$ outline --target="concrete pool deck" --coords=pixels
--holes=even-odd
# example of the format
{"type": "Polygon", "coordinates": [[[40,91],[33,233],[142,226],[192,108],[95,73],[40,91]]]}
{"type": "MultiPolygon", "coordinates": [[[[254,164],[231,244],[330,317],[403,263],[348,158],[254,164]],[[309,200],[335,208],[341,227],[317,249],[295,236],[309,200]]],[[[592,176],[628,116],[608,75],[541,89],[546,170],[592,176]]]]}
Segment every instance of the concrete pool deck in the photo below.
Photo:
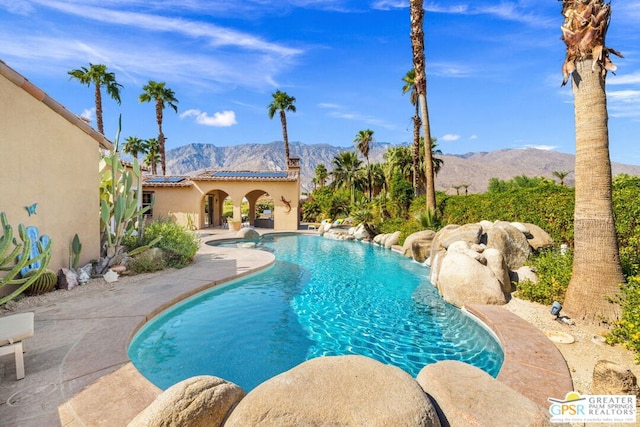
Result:
{"type": "MultiPolygon", "coordinates": [[[[179,301],[218,284],[268,267],[273,261],[273,255],[268,252],[201,245],[194,263],[186,268],[136,277],[134,283],[118,282],[98,288],[96,292],[68,293],[68,297],[51,303],[22,310],[35,312],[35,335],[25,341],[25,378],[16,382],[13,355],[0,357],[0,423],[4,426],[124,426],[162,392],[138,373],[127,357],[127,346],[137,329],[155,315],[179,301]]],[[[572,388],[570,373],[558,349],[539,330],[501,307],[487,306],[469,306],[468,310],[482,320],[501,339],[505,354],[505,361],[498,379],[545,407],[549,396],[562,397],[572,388]]],[[[203,230],[204,240],[235,237],[235,233],[228,230],[203,230]]]]}

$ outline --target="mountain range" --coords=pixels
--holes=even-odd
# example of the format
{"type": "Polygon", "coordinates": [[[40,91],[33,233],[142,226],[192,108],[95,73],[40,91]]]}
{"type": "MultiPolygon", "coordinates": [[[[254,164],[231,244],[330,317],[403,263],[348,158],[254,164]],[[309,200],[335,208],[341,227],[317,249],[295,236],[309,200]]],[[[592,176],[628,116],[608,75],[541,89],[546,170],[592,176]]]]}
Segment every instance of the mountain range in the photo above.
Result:
{"type": "MultiPolygon", "coordinates": [[[[557,180],[552,173],[559,171],[573,171],[575,155],[553,151],[527,148],[525,149],[505,149],[488,152],[477,152],[460,155],[445,154],[437,156],[443,160],[443,166],[435,180],[436,190],[456,194],[456,187],[464,185],[469,193],[481,193],[486,191],[490,178],[497,178],[507,180],[520,175],[531,177],[543,176],[557,180]]],[[[223,170],[252,170],[271,171],[284,170],[284,144],[280,141],[261,144],[256,143],[219,147],[212,144],[194,143],[166,151],[167,173],[173,175],[191,175],[210,169],[223,170]]],[[[315,175],[315,167],[322,162],[330,173],[333,168],[333,158],[343,151],[358,151],[351,147],[340,147],[327,144],[317,144],[309,145],[293,141],[290,145],[290,156],[300,158],[302,192],[308,192],[313,189],[312,180],[315,175]]],[[[376,143],[370,150],[370,162],[384,162],[384,153],[394,145],[386,143],[376,143]]],[[[640,166],[612,163],[612,172],[614,176],[621,173],[640,176],[640,166]]],[[[564,180],[565,185],[572,186],[575,178],[571,172],[564,180]]]]}

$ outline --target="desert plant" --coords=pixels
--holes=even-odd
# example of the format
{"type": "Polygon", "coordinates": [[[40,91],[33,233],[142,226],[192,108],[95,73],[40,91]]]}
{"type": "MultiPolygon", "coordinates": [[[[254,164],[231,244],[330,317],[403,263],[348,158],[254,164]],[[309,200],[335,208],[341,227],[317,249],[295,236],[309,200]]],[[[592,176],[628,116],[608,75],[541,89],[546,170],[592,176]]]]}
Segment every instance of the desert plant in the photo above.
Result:
{"type": "MultiPolygon", "coordinates": [[[[199,240],[195,234],[183,226],[169,220],[159,220],[148,225],[145,230],[145,234],[142,240],[146,246],[154,245],[164,251],[166,263],[169,267],[180,268],[187,266],[193,259],[198,248],[199,240]]],[[[131,247],[130,253],[136,253],[136,249],[131,247]]]]}
{"type": "MultiPolygon", "coordinates": [[[[57,283],[57,274],[52,271],[47,269],[39,275],[33,283],[26,289],[25,293],[32,296],[35,295],[41,295],[52,291],[55,287],[57,283]]],[[[24,277],[28,277],[36,274],[38,270],[32,270],[24,277]]]]}
{"type": "Polygon", "coordinates": [[[69,269],[75,270],[79,262],[80,256],[82,249],[82,245],[79,238],[78,234],[76,233],[70,245],[69,250],[69,269]]]}
{"type": "Polygon", "coordinates": [[[640,363],[640,310],[637,309],[640,307],[640,276],[627,277],[627,283],[621,286],[621,294],[615,302],[620,304],[622,308],[622,312],[621,319],[613,324],[613,328],[606,337],[607,344],[621,344],[626,348],[636,353],[635,359],[636,363],[640,363]]]}
{"type": "Polygon", "coordinates": [[[48,239],[44,244],[40,239],[35,243],[39,253],[32,258],[32,239],[28,236],[25,226],[19,223],[18,232],[21,241],[20,243],[13,235],[13,227],[8,223],[5,212],[0,212],[0,225],[2,229],[2,234],[0,237],[0,272],[7,272],[0,279],[0,289],[10,286],[17,287],[13,291],[0,299],[0,305],[6,303],[19,295],[32,285],[47,268],[51,255],[52,242],[48,239]],[[32,265],[38,265],[27,278],[21,276],[21,271],[25,268],[32,265]]]}
{"type": "Polygon", "coordinates": [[[100,163],[100,172],[102,178],[100,208],[100,216],[102,231],[102,257],[95,269],[100,274],[104,273],[122,257],[125,247],[122,242],[125,237],[132,234],[136,231],[141,234],[144,213],[151,209],[153,203],[143,207],[141,202],[142,192],[135,190],[141,188],[141,171],[138,161],[134,158],[132,169],[126,169],[120,160],[118,149],[119,136],[121,127],[120,120],[115,140],[115,149],[104,157],[100,163]],[[136,182],[134,187],[134,178],[136,182]]]}

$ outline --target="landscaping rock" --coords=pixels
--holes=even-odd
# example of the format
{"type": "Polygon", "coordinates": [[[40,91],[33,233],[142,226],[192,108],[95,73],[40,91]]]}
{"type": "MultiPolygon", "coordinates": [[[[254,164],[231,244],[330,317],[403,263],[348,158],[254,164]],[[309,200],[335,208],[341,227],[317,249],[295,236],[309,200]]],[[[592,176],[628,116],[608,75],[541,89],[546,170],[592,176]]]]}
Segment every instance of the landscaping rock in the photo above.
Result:
{"type": "Polygon", "coordinates": [[[261,236],[260,235],[257,231],[251,228],[242,228],[236,232],[236,238],[251,240],[257,239],[261,236]]]}
{"type": "Polygon", "coordinates": [[[483,229],[481,225],[477,223],[473,224],[467,224],[462,226],[454,225],[449,225],[440,230],[433,239],[432,250],[447,249],[451,243],[458,241],[463,241],[472,244],[476,244],[481,243],[481,237],[483,233],[483,229]]]}
{"type": "Polygon", "coordinates": [[[178,383],[166,390],[152,403],[129,423],[127,427],[166,427],[170,426],[209,427],[221,427],[229,412],[245,395],[244,391],[237,385],[219,378],[211,376],[196,376],[178,383]]]}
{"type": "Polygon", "coordinates": [[[534,251],[538,251],[545,248],[551,247],[554,245],[554,241],[552,237],[545,231],[537,225],[528,223],[522,224],[529,230],[530,236],[527,236],[528,242],[531,247],[534,251]]]}
{"type": "Polygon", "coordinates": [[[402,248],[402,252],[404,256],[411,258],[419,262],[424,262],[429,257],[431,245],[436,233],[431,230],[421,230],[423,231],[416,232],[408,236],[405,240],[402,248]]]}
{"type": "Polygon", "coordinates": [[[70,290],[77,286],[78,286],[78,274],[74,270],[66,268],[62,268],[58,271],[58,275],[57,288],[59,289],[66,290],[70,290]]]}
{"type": "Polygon", "coordinates": [[[310,360],[261,384],[240,401],[225,423],[225,427],[262,425],[285,426],[441,426],[435,408],[414,379],[399,368],[383,364],[367,357],[351,355],[347,356],[321,357],[310,360]]]}
{"type": "Polygon", "coordinates": [[[627,368],[611,361],[603,360],[599,360],[595,365],[593,372],[593,378],[591,386],[591,394],[596,395],[636,395],[640,400],[640,389],[637,383],[637,379],[633,373],[627,368]]]}
{"type": "Polygon", "coordinates": [[[398,244],[400,236],[400,231],[395,231],[397,232],[392,233],[386,238],[384,242],[384,247],[389,250],[393,246],[398,244]]]}
{"type": "Polygon", "coordinates": [[[483,253],[486,260],[487,267],[490,268],[493,273],[500,283],[503,293],[510,294],[512,290],[511,280],[508,267],[501,252],[494,248],[486,248],[483,253]]]}
{"type": "Polygon", "coordinates": [[[451,304],[461,308],[466,304],[506,304],[506,299],[501,284],[490,268],[484,265],[465,253],[449,250],[443,258],[437,280],[436,285],[442,297],[451,304]]]}
{"type": "Polygon", "coordinates": [[[531,247],[528,240],[522,232],[509,223],[504,221],[496,221],[493,227],[486,231],[486,246],[498,249],[504,256],[506,264],[510,270],[516,270],[524,265],[531,253],[531,247]]]}
{"type": "Polygon", "coordinates": [[[538,282],[538,277],[536,273],[532,269],[530,266],[523,266],[515,271],[511,272],[511,278],[512,282],[520,282],[526,280],[528,280],[535,284],[538,282]]]}
{"type": "Polygon", "coordinates": [[[548,409],[542,407],[491,376],[477,367],[458,361],[442,361],[427,366],[420,371],[417,381],[426,393],[435,401],[443,425],[454,427],[517,426],[551,426],[548,409]]]}

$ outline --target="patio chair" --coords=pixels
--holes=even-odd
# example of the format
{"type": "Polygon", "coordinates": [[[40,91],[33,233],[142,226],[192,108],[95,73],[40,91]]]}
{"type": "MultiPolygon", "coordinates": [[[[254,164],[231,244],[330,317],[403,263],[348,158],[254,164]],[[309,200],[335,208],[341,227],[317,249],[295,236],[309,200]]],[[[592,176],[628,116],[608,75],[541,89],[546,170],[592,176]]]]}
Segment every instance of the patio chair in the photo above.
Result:
{"type": "Polygon", "coordinates": [[[28,312],[26,313],[21,313],[0,318],[0,356],[14,353],[15,357],[16,372],[17,380],[23,379],[25,375],[23,352],[23,340],[33,336],[34,332],[34,312],[28,312]]]}

